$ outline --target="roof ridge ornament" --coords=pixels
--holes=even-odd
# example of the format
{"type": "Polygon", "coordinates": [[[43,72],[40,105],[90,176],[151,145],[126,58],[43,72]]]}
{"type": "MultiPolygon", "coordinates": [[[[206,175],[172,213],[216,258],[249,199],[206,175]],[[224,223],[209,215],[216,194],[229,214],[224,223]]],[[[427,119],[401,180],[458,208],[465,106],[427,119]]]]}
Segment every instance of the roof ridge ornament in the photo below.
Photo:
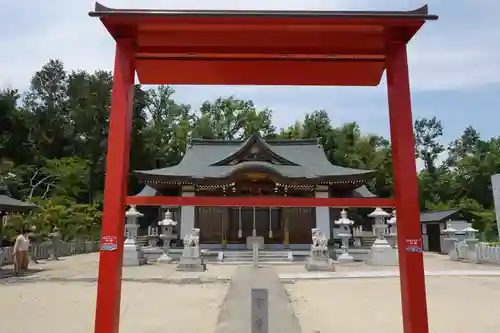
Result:
{"type": "MultiPolygon", "coordinates": [[[[231,163],[235,160],[239,160],[241,161],[253,154],[258,154],[263,153],[269,155],[270,159],[262,162],[273,163],[270,161],[276,160],[280,164],[292,166],[299,166],[298,164],[282,156],[273,150],[271,146],[262,138],[259,133],[253,133],[244,141],[242,146],[238,150],[234,152],[222,159],[216,162],[211,164],[210,166],[220,166],[239,163],[231,163]]],[[[258,159],[254,160],[258,162],[258,159]]]]}

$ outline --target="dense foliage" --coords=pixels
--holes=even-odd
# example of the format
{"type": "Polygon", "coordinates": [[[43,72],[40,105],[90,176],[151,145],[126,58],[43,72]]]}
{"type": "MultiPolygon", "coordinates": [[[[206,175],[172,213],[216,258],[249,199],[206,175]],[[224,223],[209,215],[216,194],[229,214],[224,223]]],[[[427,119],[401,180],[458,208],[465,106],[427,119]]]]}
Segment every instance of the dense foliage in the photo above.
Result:
{"type": "MultiPolygon", "coordinates": [[[[89,72],[83,71],[68,72],[61,61],[51,60],[32,76],[29,90],[21,94],[17,89],[9,88],[0,91],[0,134],[1,180],[8,185],[13,197],[38,203],[42,208],[38,213],[11,219],[10,228],[23,220],[35,225],[45,234],[52,226],[58,226],[67,239],[82,235],[93,237],[98,234],[104,181],[104,170],[112,80],[111,72],[104,71],[89,72]]],[[[166,86],[160,86],[147,90],[137,84],[135,88],[131,162],[130,169],[148,169],[178,163],[182,157],[188,140],[194,137],[221,139],[243,138],[257,132],[267,138],[319,138],[330,161],[338,165],[379,170],[378,176],[368,187],[380,196],[390,196],[392,191],[391,151],[389,140],[380,136],[362,133],[357,123],[334,124],[325,110],[314,111],[284,129],[276,129],[272,124],[272,110],[256,108],[252,102],[231,97],[222,97],[214,101],[207,101],[197,108],[176,101],[173,88],[166,86]]],[[[467,208],[477,216],[475,223],[489,238],[493,238],[494,220],[490,175],[500,172],[500,138],[483,139],[473,127],[466,128],[461,136],[446,146],[442,143],[443,126],[439,120],[432,118],[415,120],[416,157],[423,161],[425,168],[419,173],[421,209],[438,209],[456,207],[467,208]]],[[[132,194],[141,188],[131,175],[129,190],[132,194]]]]}

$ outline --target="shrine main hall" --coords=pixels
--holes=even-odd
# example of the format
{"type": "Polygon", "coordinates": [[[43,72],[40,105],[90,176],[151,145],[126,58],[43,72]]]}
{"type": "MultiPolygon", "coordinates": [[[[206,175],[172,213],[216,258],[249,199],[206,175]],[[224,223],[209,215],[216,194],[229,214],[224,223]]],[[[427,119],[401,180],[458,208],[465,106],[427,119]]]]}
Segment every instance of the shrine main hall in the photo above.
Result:
{"type": "MultiPolygon", "coordinates": [[[[333,198],[355,198],[376,196],[366,188],[365,183],[374,177],[376,171],[347,168],[331,164],[318,140],[265,140],[257,134],[245,140],[215,140],[193,139],[188,145],[183,158],[179,164],[170,167],[134,172],[145,187],[137,196],[271,196],[333,198]]],[[[141,224],[143,233],[161,218],[165,210],[169,209],[178,223],[176,232],[180,239],[193,228],[200,228],[200,245],[205,248],[217,248],[240,249],[245,248],[249,237],[257,237],[270,249],[302,249],[309,248],[311,241],[311,228],[319,228],[331,236],[334,222],[339,216],[340,209],[325,207],[203,207],[184,206],[180,207],[139,207],[145,215],[141,224]]]]}

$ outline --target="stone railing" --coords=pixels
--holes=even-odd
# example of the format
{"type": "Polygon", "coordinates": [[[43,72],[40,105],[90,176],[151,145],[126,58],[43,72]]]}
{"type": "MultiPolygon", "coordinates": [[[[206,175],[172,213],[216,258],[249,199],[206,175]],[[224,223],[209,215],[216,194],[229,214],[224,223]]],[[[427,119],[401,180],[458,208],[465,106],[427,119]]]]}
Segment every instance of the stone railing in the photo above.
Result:
{"type": "Polygon", "coordinates": [[[477,244],[472,248],[465,242],[459,242],[454,244],[454,247],[450,250],[449,255],[451,260],[464,260],[469,261],[475,263],[487,263],[500,265],[500,246],[492,246],[482,242],[477,244]]]}
{"type": "Polygon", "coordinates": [[[481,262],[496,264],[500,264],[500,246],[493,246],[489,245],[486,243],[478,243],[475,248],[475,252],[477,253],[477,257],[480,263],[481,262]]]}
{"type": "MultiPolygon", "coordinates": [[[[91,241],[77,241],[73,242],[59,242],[56,252],[59,257],[70,256],[74,254],[79,254],[97,252],[99,251],[99,242],[91,241]]],[[[31,257],[37,260],[48,259],[50,256],[50,250],[52,246],[51,242],[46,242],[35,246],[32,250],[31,257]]],[[[13,249],[12,247],[2,247],[3,252],[5,256],[3,264],[13,264],[13,259],[12,255],[13,249]]],[[[2,264],[0,261],[0,267],[2,264]]]]}

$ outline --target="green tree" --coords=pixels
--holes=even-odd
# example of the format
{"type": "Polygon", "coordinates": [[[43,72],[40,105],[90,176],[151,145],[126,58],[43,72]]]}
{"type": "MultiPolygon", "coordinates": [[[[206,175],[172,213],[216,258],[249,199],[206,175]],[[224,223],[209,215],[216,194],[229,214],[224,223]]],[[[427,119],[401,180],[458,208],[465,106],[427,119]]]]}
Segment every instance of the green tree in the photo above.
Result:
{"type": "Polygon", "coordinates": [[[194,116],[189,105],[185,104],[177,104],[172,97],[175,91],[170,86],[158,86],[157,88],[149,91],[148,96],[146,109],[151,118],[147,126],[144,131],[144,136],[147,148],[153,158],[154,163],[154,167],[163,167],[179,163],[182,157],[194,123],[194,116]]]}
{"type": "Polygon", "coordinates": [[[272,124],[272,111],[268,109],[257,110],[253,102],[246,100],[240,100],[233,97],[224,98],[220,97],[213,103],[206,101],[201,105],[199,118],[196,121],[192,136],[197,138],[216,139],[229,140],[246,138],[252,134],[259,134],[264,137],[271,135],[275,132],[275,128],[272,124]]]}

